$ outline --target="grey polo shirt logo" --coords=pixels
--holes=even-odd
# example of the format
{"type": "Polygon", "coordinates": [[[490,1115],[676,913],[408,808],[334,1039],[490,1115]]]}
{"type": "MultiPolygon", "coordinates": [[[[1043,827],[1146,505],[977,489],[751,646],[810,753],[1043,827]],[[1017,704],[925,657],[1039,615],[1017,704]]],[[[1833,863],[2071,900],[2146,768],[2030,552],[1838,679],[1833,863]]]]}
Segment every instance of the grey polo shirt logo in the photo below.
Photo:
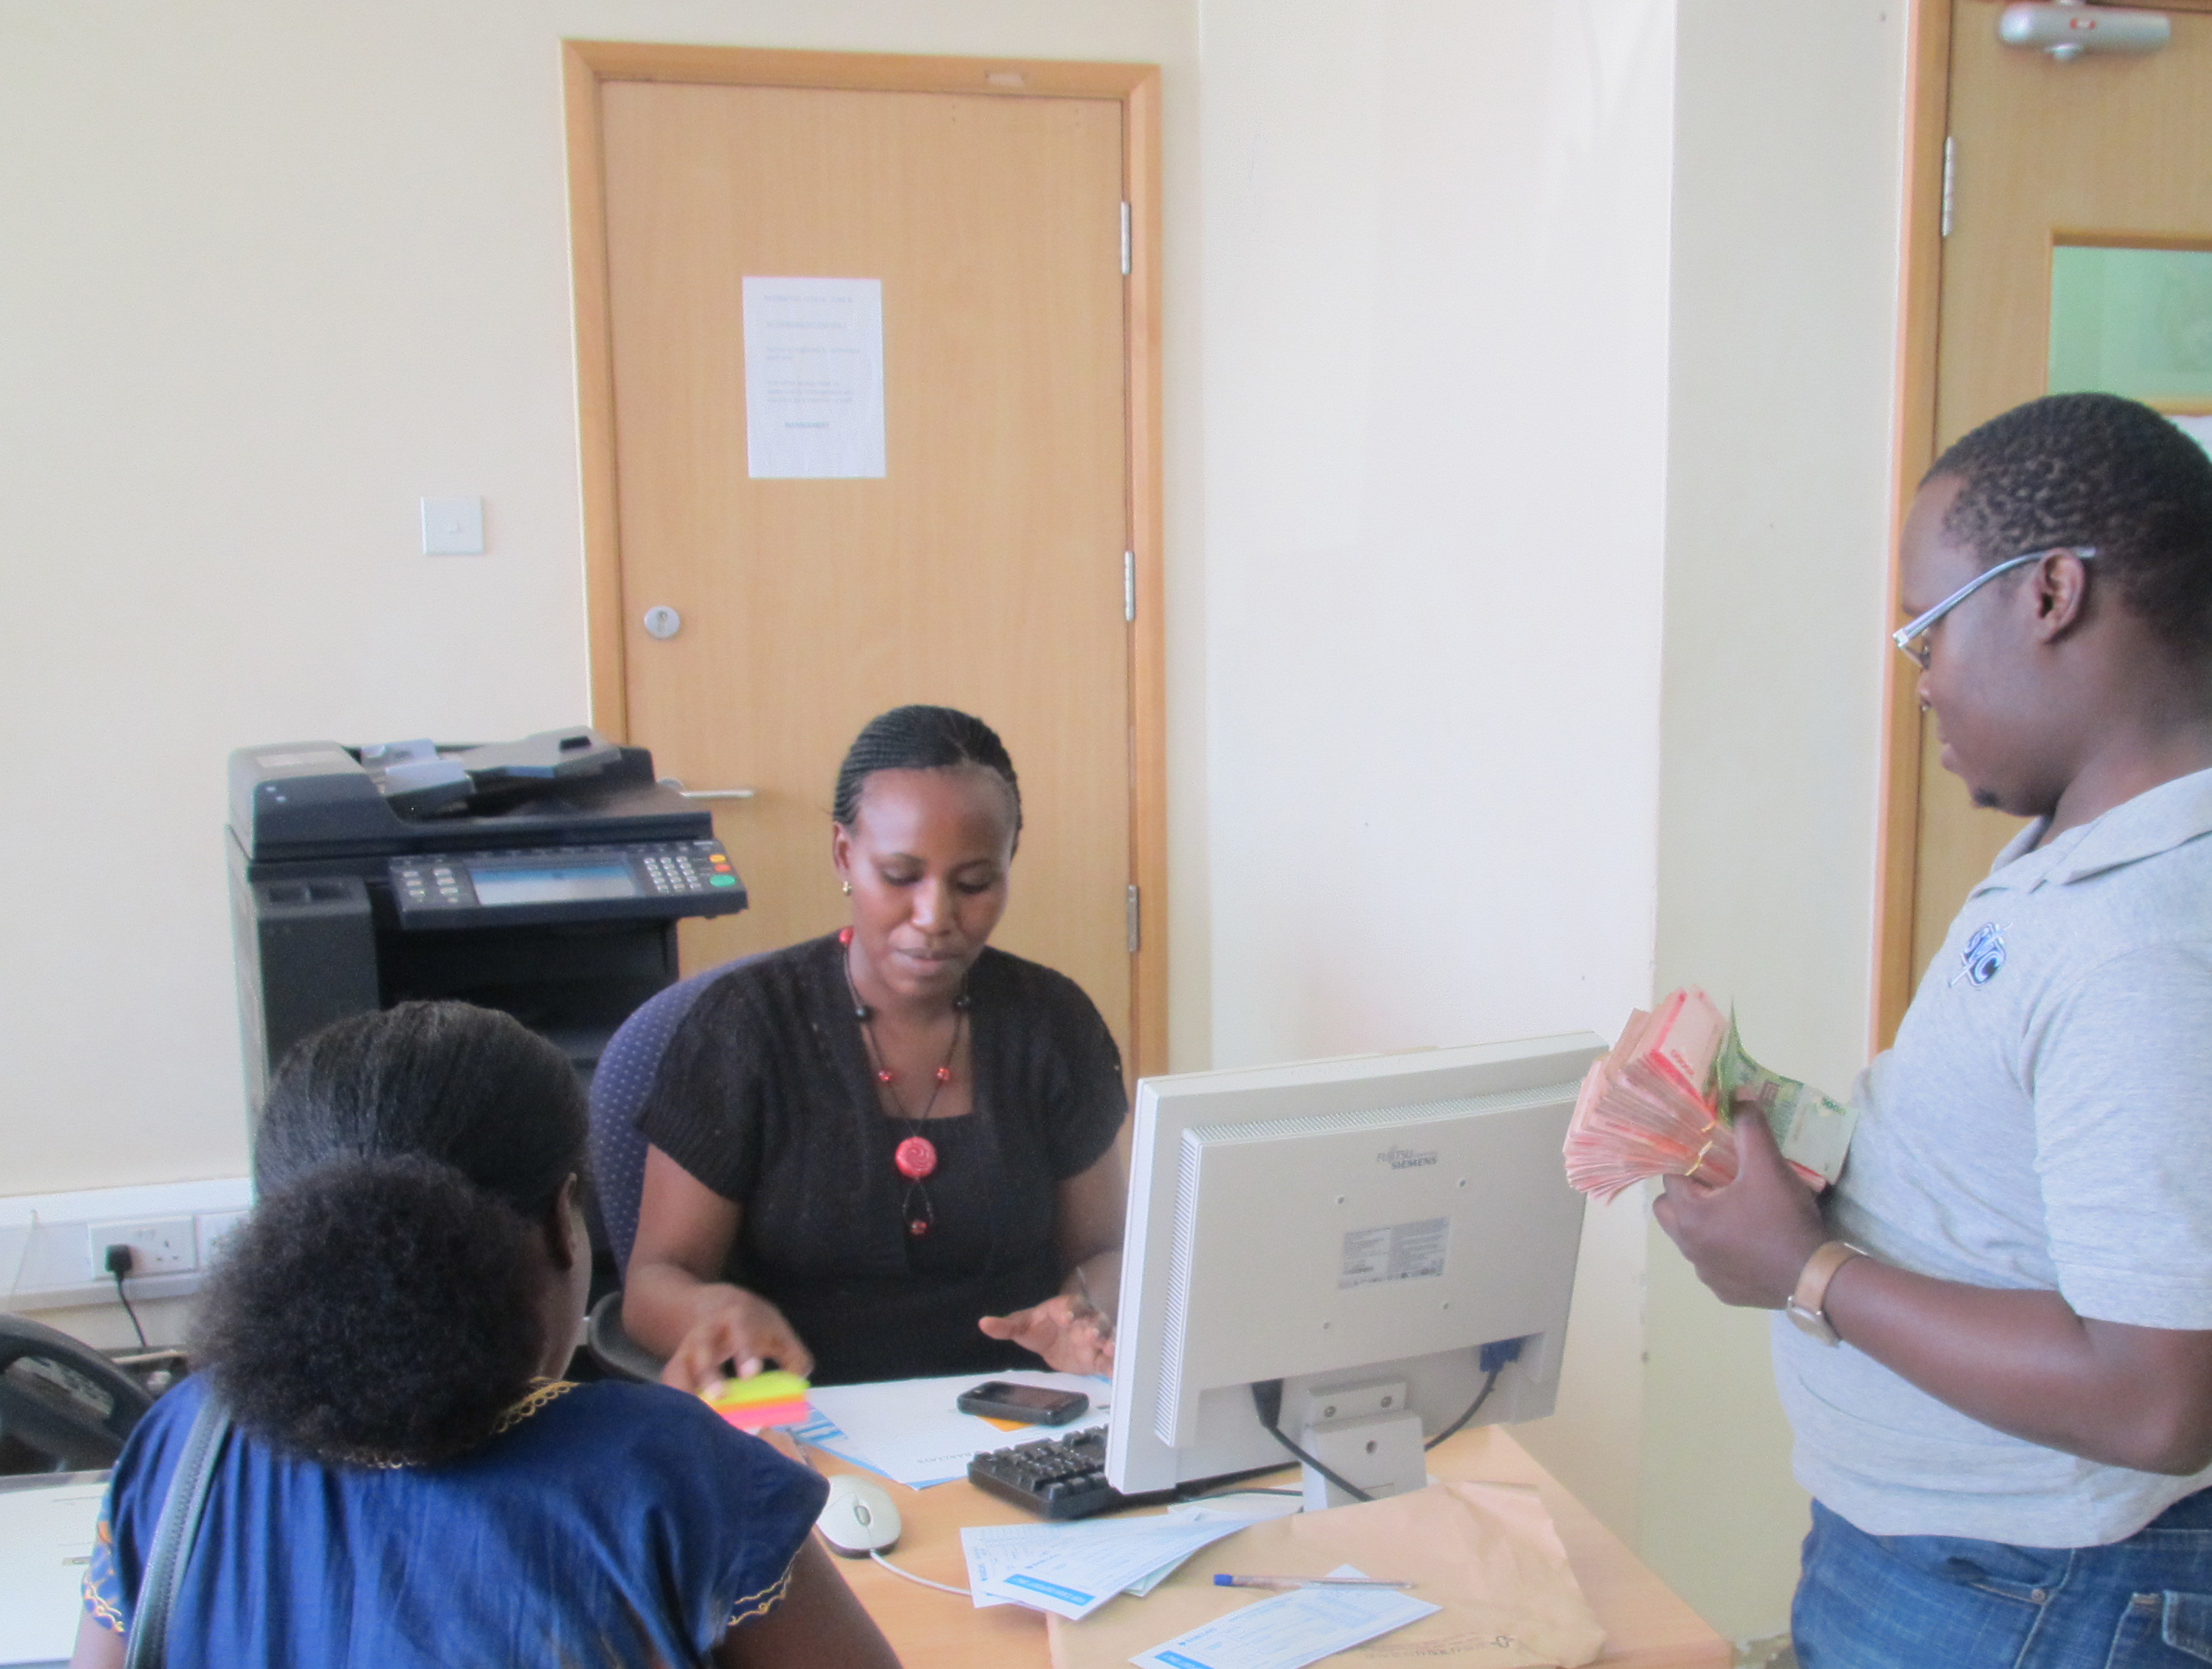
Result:
{"type": "Polygon", "coordinates": [[[1978,986],[1986,985],[2005,964],[2006,952],[2002,925],[1990,921],[1976,929],[1961,954],[1962,966],[1949,983],[1954,986],[1966,979],[1978,986]]]}

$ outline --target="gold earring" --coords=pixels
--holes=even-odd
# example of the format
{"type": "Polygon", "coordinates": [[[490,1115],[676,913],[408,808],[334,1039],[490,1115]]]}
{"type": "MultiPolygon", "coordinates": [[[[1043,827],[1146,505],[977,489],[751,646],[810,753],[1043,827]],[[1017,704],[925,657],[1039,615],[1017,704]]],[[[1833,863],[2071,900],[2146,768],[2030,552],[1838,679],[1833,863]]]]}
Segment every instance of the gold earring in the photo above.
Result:
{"type": "Polygon", "coordinates": [[[842,889],[844,895],[849,896],[852,892],[852,888],[848,880],[842,883],[842,889]]]}

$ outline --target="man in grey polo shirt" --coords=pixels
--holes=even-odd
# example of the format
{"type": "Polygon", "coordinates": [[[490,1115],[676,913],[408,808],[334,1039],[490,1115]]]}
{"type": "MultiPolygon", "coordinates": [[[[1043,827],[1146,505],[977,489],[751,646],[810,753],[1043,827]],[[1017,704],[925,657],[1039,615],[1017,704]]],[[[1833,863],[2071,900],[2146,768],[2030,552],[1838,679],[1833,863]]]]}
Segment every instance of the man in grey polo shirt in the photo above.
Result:
{"type": "Polygon", "coordinates": [[[2156,412],[2106,395],[2038,400],[1966,435],[1929,471],[1908,519],[1900,559],[1905,631],[1952,768],[1981,804],[2038,819],[2004,851],[1954,924],[1897,1035],[1856,1088],[1860,1125],[1845,1174],[1823,1203],[1795,1181],[1756,1119],[1743,1121],[1744,1168],[1726,1188],[1668,1178],[1658,1219],[1725,1302],[1787,1309],[1774,1335],[1777,1378],[1797,1437],[1796,1472],[1817,1499],[1792,1627],[1804,1669],[1921,1669],[1924,1666],[2080,1669],[2212,1662],[2212,460],[2156,412]]]}

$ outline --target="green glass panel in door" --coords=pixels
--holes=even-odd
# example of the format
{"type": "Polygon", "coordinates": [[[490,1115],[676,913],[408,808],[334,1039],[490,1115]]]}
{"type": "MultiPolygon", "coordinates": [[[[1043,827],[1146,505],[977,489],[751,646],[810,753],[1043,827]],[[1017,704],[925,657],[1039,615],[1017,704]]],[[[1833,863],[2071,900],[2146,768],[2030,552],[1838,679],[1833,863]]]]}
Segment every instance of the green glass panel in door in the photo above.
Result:
{"type": "Polygon", "coordinates": [[[2053,392],[2096,391],[2117,393],[2161,406],[2212,406],[2212,250],[2060,246],[2053,250],[2048,387],[2053,392]]]}

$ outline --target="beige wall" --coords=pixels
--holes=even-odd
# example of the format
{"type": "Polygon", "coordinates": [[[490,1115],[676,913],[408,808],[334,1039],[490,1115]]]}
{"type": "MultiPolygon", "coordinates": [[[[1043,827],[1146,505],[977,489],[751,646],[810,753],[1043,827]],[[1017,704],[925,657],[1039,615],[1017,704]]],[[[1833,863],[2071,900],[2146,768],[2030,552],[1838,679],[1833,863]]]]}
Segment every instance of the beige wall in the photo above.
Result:
{"type": "MultiPolygon", "coordinates": [[[[298,6],[259,0],[94,0],[0,7],[0,226],[2,385],[0,683],[9,814],[1,823],[0,1193],[241,1174],[245,1137],[223,876],[223,755],[239,744],[301,737],[500,737],[576,720],[587,712],[558,41],[562,35],[1149,60],[1169,66],[1169,155],[1185,158],[1195,15],[1186,0],[475,0],[298,6]],[[483,494],[491,555],[433,560],[419,554],[419,496],[483,494]]],[[[1194,318],[1188,256],[1177,253],[1168,280],[1170,317],[1194,318]]],[[[1203,801],[1180,754],[1183,805],[1203,801]]]]}
{"type": "MultiPolygon", "coordinates": [[[[1221,1065],[1591,1029],[1610,1035],[1649,989],[1652,955],[1666,388],[1667,213],[1671,82],[1671,0],[1612,0],[1512,12],[1449,0],[1206,0],[1202,89],[1205,678],[1212,966],[1176,974],[1209,980],[1213,1061],[1221,1065]]],[[[1591,1221],[1560,1413],[1530,1436],[1573,1488],[1624,1529],[1635,1520],[1643,1244],[1639,1224],[1627,1212],[1591,1221]]]]}
{"type": "MultiPolygon", "coordinates": [[[[1866,1059],[1869,1021],[1880,685],[1888,622],[1884,614],[1905,9],[1892,0],[1840,0],[1804,8],[1753,0],[1681,0],[1678,21],[1665,663],[1662,703],[1657,986],[1696,981],[1737,1003],[1747,1043],[1761,1059],[1842,1093],[1866,1059]]],[[[1765,1317],[1719,1307],[1656,1230],[1652,1233],[1642,1505],[1646,1557],[1724,1632],[1758,1636],[1784,1627],[1805,1501],[1788,1476],[1788,1437],[1767,1369],[1765,1317]]]]}
{"type": "MultiPolygon", "coordinates": [[[[1761,1055],[1840,1089],[1864,1053],[1902,0],[1783,8],[1756,0],[416,0],[302,9],[252,0],[0,8],[0,311],[34,325],[0,336],[0,695],[11,788],[0,829],[0,1193],[238,1174],[245,1152],[222,866],[222,755],[246,741],[509,734],[580,716],[586,695],[556,40],[564,34],[858,49],[1150,59],[1167,66],[1169,589],[1174,1059],[1182,1067],[1616,1025],[1633,1004],[1680,979],[1737,995],[1761,1055]],[[493,554],[436,561],[416,554],[417,497],[484,494],[493,554]]],[[[1780,1627],[1800,1519],[1755,1319],[1713,1305],[1629,1201],[1590,1215],[1561,1410],[1529,1442],[1729,1633],[1780,1627]]]]}

